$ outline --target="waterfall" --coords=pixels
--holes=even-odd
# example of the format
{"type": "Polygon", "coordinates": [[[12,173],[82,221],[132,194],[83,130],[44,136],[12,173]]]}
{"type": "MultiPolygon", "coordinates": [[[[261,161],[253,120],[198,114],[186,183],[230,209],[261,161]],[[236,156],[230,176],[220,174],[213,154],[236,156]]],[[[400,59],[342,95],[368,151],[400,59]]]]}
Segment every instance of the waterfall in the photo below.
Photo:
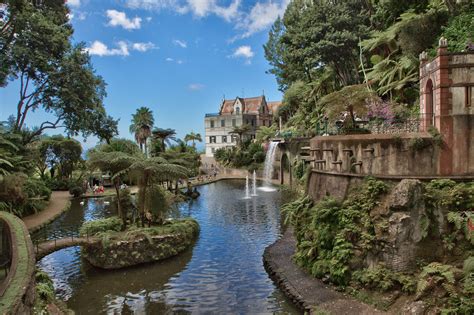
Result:
{"type": "Polygon", "coordinates": [[[270,142],[266,155],[266,156],[264,164],[264,177],[266,185],[266,186],[270,186],[272,181],[273,173],[273,164],[275,160],[276,151],[278,143],[279,142],[270,142]]]}
{"type": "Polygon", "coordinates": [[[252,196],[257,196],[257,192],[256,177],[256,173],[255,169],[253,173],[252,188],[252,196]]]}

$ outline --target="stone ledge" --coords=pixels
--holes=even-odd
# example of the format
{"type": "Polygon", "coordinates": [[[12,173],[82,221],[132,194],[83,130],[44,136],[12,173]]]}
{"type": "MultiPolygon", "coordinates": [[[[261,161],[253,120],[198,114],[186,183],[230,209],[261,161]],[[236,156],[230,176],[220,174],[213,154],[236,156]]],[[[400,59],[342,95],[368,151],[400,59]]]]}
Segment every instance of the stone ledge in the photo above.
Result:
{"type": "Polygon", "coordinates": [[[292,260],[296,245],[296,241],[290,228],[284,233],[283,237],[265,249],[263,257],[263,261],[265,268],[272,279],[288,298],[305,313],[315,314],[321,311],[331,314],[345,314],[349,315],[358,314],[364,314],[368,315],[377,314],[386,314],[337,291],[307,273],[294,264],[292,260]]]}
{"type": "Polygon", "coordinates": [[[10,272],[5,280],[2,284],[0,303],[0,314],[25,314],[30,313],[34,303],[35,297],[35,281],[34,277],[35,267],[35,258],[33,246],[27,228],[21,219],[7,212],[0,211],[0,220],[6,222],[10,231],[12,246],[12,259],[10,272]]]}

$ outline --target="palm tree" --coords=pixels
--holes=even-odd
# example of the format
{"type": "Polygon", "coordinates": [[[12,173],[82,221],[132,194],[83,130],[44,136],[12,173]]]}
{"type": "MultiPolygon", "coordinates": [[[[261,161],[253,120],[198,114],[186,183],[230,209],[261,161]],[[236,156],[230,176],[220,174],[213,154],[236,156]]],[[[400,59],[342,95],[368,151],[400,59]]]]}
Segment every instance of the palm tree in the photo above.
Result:
{"type": "Polygon", "coordinates": [[[256,142],[261,144],[268,141],[276,135],[277,131],[277,126],[275,125],[269,126],[271,127],[262,126],[257,130],[256,135],[256,142]]]}
{"type": "Polygon", "coordinates": [[[192,131],[191,133],[187,134],[186,135],[184,139],[187,145],[187,142],[192,141],[192,144],[194,148],[195,146],[195,141],[203,142],[202,141],[202,137],[199,133],[195,133],[192,131]]]}
{"type": "Polygon", "coordinates": [[[124,152],[120,152],[116,151],[107,152],[96,150],[89,154],[89,158],[88,162],[89,166],[93,169],[99,169],[103,172],[109,172],[112,176],[113,183],[116,193],[118,216],[122,219],[123,223],[124,230],[126,226],[127,213],[127,209],[122,209],[120,199],[120,178],[124,171],[128,169],[137,158],[130,154],[124,152]]]}
{"type": "MultiPolygon", "coordinates": [[[[150,223],[152,214],[155,218],[155,221],[161,224],[164,220],[164,215],[166,210],[164,206],[156,203],[154,201],[158,195],[161,195],[161,190],[158,184],[164,182],[170,182],[182,178],[187,178],[189,173],[187,168],[176,164],[170,163],[165,159],[160,157],[154,157],[146,159],[136,159],[123,173],[128,173],[132,175],[135,175],[138,180],[138,208],[143,227],[145,219],[147,217],[150,223]]],[[[159,199],[163,202],[163,197],[159,199]]]]}
{"type": "Polygon", "coordinates": [[[229,133],[233,134],[237,134],[238,136],[238,146],[240,147],[242,144],[243,136],[251,130],[251,126],[247,124],[245,124],[239,127],[238,126],[233,128],[233,130],[229,133]]]}
{"type": "Polygon", "coordinates": [[[153,138],[159,140],[161,143],[161,148],[162,152],[164,152],[166,148],[166,144],[170,145],[170,141],[176,141],[176,132],[175,130],[170,128],[166,129],[160,128],[155,128],[152,133],[153,134],[153,138]]]}
{"type": "Polygon", "coordinates": [[[153,127],[154,122],[153,113],[149,108],[145,107],[141,107],[136,110],[136,113],[132,115],[132,123],[130,126],[130,132],[135,135],[135,139],[140,146],[140,149],[143,151],[144,150],[145,155],[148,156],[147,140],[151,135],[151,131],[153,127]]]}

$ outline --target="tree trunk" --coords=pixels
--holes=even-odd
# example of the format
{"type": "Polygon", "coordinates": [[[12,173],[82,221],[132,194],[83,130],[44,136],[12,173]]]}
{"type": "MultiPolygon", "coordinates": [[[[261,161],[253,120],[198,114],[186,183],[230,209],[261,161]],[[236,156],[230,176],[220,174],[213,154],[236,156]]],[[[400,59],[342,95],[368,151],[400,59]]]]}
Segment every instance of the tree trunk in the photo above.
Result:
{"type": "Polygon", "coordinates": [[[123,223],[122,230],[124,230],[126,229],[127,221],[126,215],[124,214],[120,200],[120,189],[119,182],[118,178],[114,180],[114,186],[116,191],[117,201],[117,209],[119,217],[121,218],[123,223]]]}

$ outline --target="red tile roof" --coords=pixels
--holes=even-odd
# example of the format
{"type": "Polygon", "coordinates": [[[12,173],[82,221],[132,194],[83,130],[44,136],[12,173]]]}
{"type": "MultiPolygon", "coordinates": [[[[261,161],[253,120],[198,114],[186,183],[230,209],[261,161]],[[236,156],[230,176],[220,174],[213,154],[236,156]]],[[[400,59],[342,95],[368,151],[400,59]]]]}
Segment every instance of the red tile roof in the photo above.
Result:
{"type": "Polygon", "coordinates": [[[221,107],[220,113],[223,114],[232,114],[234,110],[234,105],[237,99],[240,100],[241,104],[243,105],[243,109],[242,111],[243,113],[254,114],[258,114],[259,112],[260,107],[262,103],[265,103],[265,97],[263,96],[259,96],[257,97],[243,98],[237,97],[236,99],[228,100],[223,100],[221,107]]]}
{"type": "Polygon", "coordinates": [[[267,102],[267,104],[269,111],[272,115],[275,115],[277,112],[279,108],[282,104],[282,102],[280,101],[273,101],[271,102],[267,102]]]}

